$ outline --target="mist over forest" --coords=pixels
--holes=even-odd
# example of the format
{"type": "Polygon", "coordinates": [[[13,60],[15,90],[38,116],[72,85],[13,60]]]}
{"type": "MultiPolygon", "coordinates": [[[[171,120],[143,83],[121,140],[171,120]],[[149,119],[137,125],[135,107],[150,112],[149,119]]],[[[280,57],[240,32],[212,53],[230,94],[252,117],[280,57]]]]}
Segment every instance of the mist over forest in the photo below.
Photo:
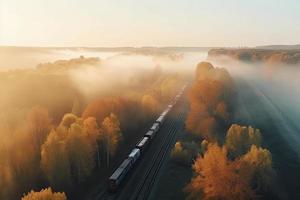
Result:
{"type": "Polygon", "coordinates": [[[139,136],[139,130],[152,120],[175,95],[178,89],[192,73],[192,68],[184,68],[202,57],[206,57],[205,52],[194,52],[186,53],[152,49],[138,50],[123,52],[113,51],[109,52],[93,51],[82,49],[61,49],[0,47],[6,53],[0,63],[1,68],[0,77],[0,107],[2,111],[0,115],[0,128],[1,144],[0,150],[1,198],[10,199],[19,198],[32,189],[40,190],[46,186],[50,186],[56,191],[65,191],[69,196],[76,187],[88,179],[93,170],[109,168],[105,152],[108,147],[103,144],[103,137],[109,137],[111,141],[110,162],[117,162],[122,156],[122,150],[129,148],[139,136]],[[104,127],[111,123],[116,127],[111,130],[104,127]],[[76,155],[86,157],[85,161],[75,159],[76,155]],[[60,141],[66,144],[60,147],[53,147],[60,141]],[[79,174],[80,167],[85,169],[84,174],[79,174]],[[100,155],[101,159],[93,160],[96,154],[100,155]],[[76,150],[76,144],[87,150],[80,149],[76,150]],[[61,178],[57,179],[57,172],[61,178]],[[77,151],[83,151],[81,155],[77,151]],[[19,55],[17,60],[15,55],[19,55]],[[101,149],[97,145],[102,145],[101,149]]]}
{"type": "MultiPolygon", "coordinates": [[[[235,59],[230,56],[219,55],[213,58],[215,56],[209,56],[208,60],[215,64],[226,68],[234,76],[236,80],[245,80],[249,82],[263,98],[274,106],[273,114],[286,119],[287,120],[299,129],[298,122],[300,118],[300,107],[296,102],[300,96],[298,86],[300,83],[299,74],[300,76],[300,64],[298,63],[289,64],[289,61],[286,62],[283,60],[276,63],[266,63],[261,61],[245,62],[240,59],[235,59]]],[[[299,154],[300,152],[298,146],[300,140],[298,133],[291,129],[289,133],[281,133],[299,154]]],[[[279,50],[267,50],[272,57],[271,53],[278,54],[279,50]]],[[[283,52],[290,52],[286,50],[283,50],[283,52]]]]}
{"type": "MultiPolygon", "coordinates": [[[[177,193],[172,194],[174,183],[160,189],[160,193],[169,197],[175,194],[188,199],[209,198],[236,199],[257,199],[259,195],[264,198],[285,199],[297,196],[297,186],[292,187],[296,181],[290,179],[299,175],[295,170],[300,165],[297,160],[300,153],[300,138],[299,133],[300,107],[297,101],[300,97],[299,88],[300,65],[296,62],[291,64],[288,57],[282,56],[275,63],[268,60],[281,50],[250,50],[257,58],[244,61],[239,55],[232,56],[217,50],[186,48],[65,48],[1,47],[2,57],[0,61],[0,171],[0,198],[9,199],[29,199],[37,196],[55,196],[59,199],[85,199],[85,195],[96,188],[97,179],[103,182],[140,137],[145,129],[175,96],[184,83],[190,83],[184,98],[187,98],[187,115],[184,121],[184,128],[180,133],[170,153],[170,159],[165,170],[171,168],[166,173],[179,173],[183,181],[177,193]],[[280,189],[280,182],[284,183],[288,189],[280,189]],[[285,149],[286,155],[280,149],[285,149]],[[215,186],[208,190],[211,184],[215,186]]],[[[159,184],[167,185],[168,181],[163,178],[159,184]]]]}

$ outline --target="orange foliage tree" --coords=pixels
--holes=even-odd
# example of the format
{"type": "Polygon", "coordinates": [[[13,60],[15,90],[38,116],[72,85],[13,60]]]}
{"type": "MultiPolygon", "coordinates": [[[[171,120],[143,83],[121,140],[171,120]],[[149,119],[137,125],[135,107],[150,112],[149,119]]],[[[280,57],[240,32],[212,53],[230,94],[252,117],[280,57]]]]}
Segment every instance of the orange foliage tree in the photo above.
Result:
{"type": "Polygon", "coordinates": [[[53,192],[51,188],[45,188],[47,189],[42,189],[42,190],[38,192],[32,191],[30,192],[26,195],[23,196],[21,200],[67,200],[67,198],[64,192],[53,192]]]}
{"type": "Polygon", "coordinates": [[[226,200],[255,199],[255,193],[251,187],[251,170],[248,169],[248,165],[244,165],[244,164],[237,161],[232,161],[228,160],[227,155],[227,151],[225,147],[220,147],[216,144],[210,144],[204,156],[199,156],[195,162],[193,166],[196,175],[191,181],[191,182],[185,189],[189,194],[188,199],[222,199],[226,200]]]}
{"type": "Polygon", "coordinates": [[[234,158],[238,157],[248,152],[250,149],[252,145],[256,145],[258,147],[260,146],[262,138],[261,139],[261,134],[259,129],[255,129],[250,126],[249,127],[243,126],[241,126],[237,124],[233,124],[228,130],[226,136],[225,144],[229,152],[229,155],[234,158]]]}
{"type": "Polygon", "coordinates": [[[117,149],[119,143],[122,137],[120,126],[120,123],[117,117],[112,112],[110,115],[103,120],[102,124],[103,136],[106,144],[107,160],[107,165],[109,165],[109,159],[111,155],[114,155],[117,149]]]}
{"type": "Polygon", "coordinates": [[[258,147],[256,145],[252,145],[248,153],[247,153],[241,157],[241,161],[250,166],[252,169],[253,174],[252,179],[252,187],[257,191],[267,191],[271,189],[274,184],[274,178],[276,177],[276,173],[272,166],[272,156],[269,150],[258,147]]]}
{"type": "Polygon", "coordinates": [[[186,127],[188,131],[202,138],[210,140],[216,140],[219,135],[215,134],[219,131],[218,130],[228,124],[230,120],[232,110],[231,101],[234,93],[233,90],[233,83],[231,78],[228,72],[224,69],[214,68],[211,64],[206,62],[202,62],[197,65],[196,75],[196,79],[190,89],[188,94],[190,106],[190,110],[187,117],[186,122],[186,127]]]}
{"type": "Polygon", "coordinates": [[[48,180],[55,189],[60,189],[69,188],[72,184],[81,182],[87,178],[95,167],[95,152],[97,152],[95,143],[97,143],[98,136],[92,135],[93,134],[98,134],[98,130],[94,130],[98,126],[92,124],[95,119],[91,118],[84,121],[73,114],[68,113],[63,118],[60,124],[57,128],[52,130],[42,147],[41,154],[41,166],[48,180]]]}

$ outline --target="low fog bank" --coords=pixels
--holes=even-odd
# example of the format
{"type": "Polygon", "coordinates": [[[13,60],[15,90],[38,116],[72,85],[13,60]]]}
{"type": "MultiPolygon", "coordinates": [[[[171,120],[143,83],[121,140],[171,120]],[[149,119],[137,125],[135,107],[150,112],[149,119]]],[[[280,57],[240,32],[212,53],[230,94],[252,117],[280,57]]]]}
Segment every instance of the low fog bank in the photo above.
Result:
{"type": "MultiPolygon", "coordinates": [[[[141,99],[145,93],[153,93],[153,88],[157,88],[160,83],[164,83],[166,88],[170,87],[172,80],[178,80],[189,79],[189,76],[193,74],[195,65],[199,60],[203,60],[207,56],[207,52],[179,52],[146,50],[140,51],[122,52],[112,51],[108,52],[100,51],[86,51],[86,49],[72,49],[38,48],[0,47],[1,54],[0,65],[0,107],[1,111],[0,118],[0,126],[11,124],[16,127],[16,123],[23,123],[29,110],[36,105],[43,106],[49,109],[50,115],[57,120],[65,113],[71,111],[74,106],[80,102],[82,110],[87,103],[95,98],[99,98],[115,96],[123,96],[129,99],[141,99]]],[[[0,135],[7,135],[4,133],[0,135]]]]}
{"type": "MultiPolygon", "coordinates": [[[[58,75],[62,76],[67,75],[67,79],[70,79],[74,88],[78,89],[84,95],[89,97],[99,93],[115,93],[115,88],[119,88],[117,91],[119,92],[122,86],[134,81],[138,76],[140,80],[146,75],[156,70],[165,73],[191,74],[194,70],[194,65],[200,60],[204,60],[207,55],[206,51],[199,52],[195,51],[180,52],[154,48],[143,48],[139,49],[131,48],[109,48],[107,52],[106,49],[88,48],[44,48],[10,47],[0,47],[0,75],[3,79],[1,88],[3,89],[1,93],[4,99],[11,99],[4,96],[10,96],[14,93],[8,89],[13,87],[18,91],[22,86],[11,79],[19,79],[24,81],[26,85],[31,85],[23,79],[30,76],[36,77],[42,74],[46,80],[54,75],[58,75]],[[94,58],[94,62],[87,61],[86,59],[82,62],[73,58],[80,58],[81,55],[84,58],[94,58]],[[9,78],[9,81],[4,81],[9,78]]],[[[1,106],[5,105],[2,99],[1,106]]]]}
{"type": "MultiPolygon", "coordinates": [[[[6,53],[5,59],[0,59],[1,68],[0,77],[0,176],[4,181],[0,183],[0,199],[15,199],[33,188],[41,189],[42,185],[48,185],[57,191],[62,189],[70,195],[77,184],[87,178],[93,169],[105,168],[104,165],[90,163],[89,172],[82,180],[72,179],[71,186],[67,184],[57,185],[58,181],[52,181],[57,171],[63,173],[72,169],[62,170],[56,165],[55,159],[60,159],[59,154],[49,152],[49,158],[54,157],[48,166],[55,171],[53,177],[47,168],[41,168],[42,158],[46,159],[48,154],[43,154],[43,148],[49,144],[55,144],[58,135],[65,136],[69,139],[80,134],[80,141],[89,144],[86,140],[90,136],[87,130],[94,127],[99,137],[101,131],[112,122],[116,125],[116,142],[105,144],[108,150],[108,144],[115,144],[116,149],[109,160],[113,162],[119,162],[122,154],[131,148],[147,125],[154,120],[157,116],[175,96],[179,90],[194,73],[194,65],[206,57],[206,52],[175,52],[146,50],[142,51],[119,52],[88,51],[81,49],[11,48],[4,53],[6,53]],[[61,126],[65,122],[71,120],[76,129],[61,133],[60,130],[68,130],[61,126]]],[[[88,144],[86,153],[94,152],[105,148],[98,148],[95,144],[91,149],[88,144]]],[[[59,151],[70,147],[64,142],[58,142],[63,148],[53,148],[59,151]]],[[[63,162],[70,162],[75,157],[68,153],[63,162]]],[[[67,178],[63,180],[69,182],[68,175],[67,178]]],[[[80,148],[75,147],[76,153],[80,148]]]]}
{"type": "Polygon", "coordinates": [[[225,56],[232,59],[248,63],[259,62],[272,65],[279,65],[283,64],[296,65],[300,63],[300,50],[295,50],[297,49],[291,50],[286,50],[280,49],[282,50],[268,49],[259,49],[243,48],[239,49],[233,48],[218,48],[216,49],[211,49],[208,53],[208,57],[213,59],[214,58],[225,56]]]}
{"type": "Polygon", "coordinates": [[[241,79],[246,80],[260,97],[265,103],[269,104],[268,108],[273,117],[279,119],[282,123],[277,125],[282,128],[282,134],[298,153],[300,156],[300,127],[299,123],[300,117],[300,104],[299,106],[300,92],[299,88],[300,82],[300,64],[296,65],[268,65],[260,63],[246,63],[226,58],[227,59],[215,60],[210,60],[216,65],[228,69],[229,71],[237,81],[241,79]]]}
{"type": "Polygon", "coordinates": [[[187,61],[186,56],[188,59],[192,56],[196,56],[193,60],[195,63],[202,59],[206,58],[208,48],[150,48],[132,48],[130,47],[116,48],[61,48],[26,47],[10,47],[0,46],[0,71],[4,71],[18,69],[22,69],[35,68],[35,66],[41,63],[49,62],[53,62],[57,60],[65,59],[69,59],[78,57],[82,55],[86,57],[98,57],[102,59],[107,59],[112,58],[116,56],[125,56],[130,57],[139,56],[150,59],[154,62],[178,62],[187,61]]]}

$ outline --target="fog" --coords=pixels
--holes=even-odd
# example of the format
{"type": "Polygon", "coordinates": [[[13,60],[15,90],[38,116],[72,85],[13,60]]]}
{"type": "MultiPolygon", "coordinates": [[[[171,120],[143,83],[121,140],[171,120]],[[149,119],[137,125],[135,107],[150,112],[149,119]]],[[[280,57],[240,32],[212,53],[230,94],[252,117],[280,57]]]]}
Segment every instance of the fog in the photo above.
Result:
{"type": "Polygon", "coordinates": [[[124,142],[120,146],[120,152],[125,152],[127,146],[132,146],[147,124],[157,116],[161,111],[174,97],[185,82],[193,76],[196,64],[206,57],[207,52],[170,51],[154,48],[116,50],[106,51],[99,49],[77,48],[37,48],[15,47],[1,47],[0,72],[0,166],[0,174],[5,180],[0,183],[0,198],[15,199],[32,188],[40,187],[40,182],[49,183],[47,177],[41,176],[40,159],[41,149],[49,135],[51,129],[56,131],[65,115],[71,113],[83,120],[90,117],[94,117],[98,124],[102,124],[104,119],[113,112],[119,120],[124,142]],[[28,148],[36,136],[36,130],[41,130],[43,135],[33,148],[28,148]],[[3,184],[8,186],[3,188],[3,184]]]}
{"type": "Polygon", "coordinates": [[[300,127],[299,123],[300,117],[300,104],[299,106],[300,92],[299,88],[300,82],[300,65],[288,65],[282,64],[274,65],[270,65],[259,63],[246,63],[228,59],[214,60],[211,62],[218,66],[227,68],[236,80],[238,86],[240,80],[245,80],[259,97],[262,102],[267,106],[262,109],[267,109],[272,116],[272,118],[276,121],[278,129],[282,135],[298,154],[300,156],[300,127]]]}
{"type": "MultiPolygon", "coordinates": [[[[34,70],[38,64],[51,63],[60,60],[68,60],[73,58],[77,58],[81,56],[88,57],[96,57],[100,59],[99,63],[83,67],[70,68],[67,72],[68,76],[80,91],[85,95],[89,96],[100,93],[110,92],[115,90],[111,88],[123,86],[136,77],[141,77],[148,74],[155,69],[163,72],[164,73],[177,73],[184,74],[193,72],[197,63],[207,57],[207,52],[187,52],[165,51],[155,49],[150,51],[140,50],[138,49],[134,51],[100,51],[81,48],[56,48],[49,48],[1,47],[0,71],[5,72],[11,72],[17,70],[34,70]]],[[[2,87],[6,90],[8,88],[2,87]]]]}

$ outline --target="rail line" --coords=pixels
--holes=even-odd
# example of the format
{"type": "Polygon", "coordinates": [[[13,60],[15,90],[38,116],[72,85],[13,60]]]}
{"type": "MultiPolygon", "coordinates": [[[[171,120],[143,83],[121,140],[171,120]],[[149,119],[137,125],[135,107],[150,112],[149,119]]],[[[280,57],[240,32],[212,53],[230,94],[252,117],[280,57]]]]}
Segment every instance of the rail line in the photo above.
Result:
{"type": "MultiPolygon", "coordinates": [[[[180,127],[178,122],[182,120],[184,116],[184,112],[180,110],[180,113],[176,120],[169,117],[167,121],[159,132],[167,131],[167,134],[162,135],[162,138],[156,138],[162,140],[159,146],[159,150],[156,150],[150,158],[151,160],[151,166],[147,168],[146,172],[140,179],[133,193],[130,194],[126,193],[126,188],[131,186],[131,182],[134,184],[133,180],[131,180],[132,176],[127,177],[124,182],[126,182],[118,193],[113,194],[108,192],[108,186],[100,193],[96,196],[95,200],[107,200],[136,199],[147,199],[148,195],[152,188],[157,178],[157,175],[163,164],[163,162],[168,154],[171,145],[175,142],[176,134],[180,127]]],[[[138,176],[134,170],[131,174],[135,176],[138,176]]],[[[176,109],[172,112],[174,113],[176,109]]]]}
{"type": "MultiPolygon", "coordinates": [[[[169,151],[168,151],[171,146],[174,142],[176,138],[176,133],[180,128],[180,126],[178,126],[178,120],[174,121],[174,126],[173,130],[170,131],[168,135],[165,139],[163,146],[160,150],[158,155],[156,156],[156,160],[148,170],[146,174],[146,176],[144,176],[144,180],[139,184],[138,188],[135,192],[130,199],[133,200],[143,200],[147,199],[152,188],[157,178],[157,175],[162,166],[164,162],[165,158],[169,151]]],[[[183,120],[182,119],[184,115],[185,114],[181,113],[179,119],[179,120],[183,120]]]]}
{"type": "MultiPolygon", "coordinates": [[[[146,181],[149,174],[153,168],[154,168],[158,158],[163,150],[165,149],[167,150],[166,151],[163,155],[164,155],[164,158],[168,149],[171,143],[170,142],[171,142],[169,138],[170,136],[174,135],[174,139],[175,138],[175,134],[178,129],[178,127],[176,130],[176,126],[178,122],[178,119],[169,119],[168,123],[165,123],[165,125],[162,129],[169,130],[167,135],[160,139],[164,140],[163,141],[161,144],[158,153],[157,150],[151,158],[151,163],[153,163],[150,168],[150,169],[147,170],[146,174],[143,179],[143,184],[140,183],[138,187],[142,188],[144,186],[144,182],[146,181]],[[166,149],[165,145],[166,145],[166,142],[168,142],[168,148],[166,149]]],[[[124,195],[124,190],[126,186],[127,185],[123,185],[124,187],[120,189],[122,190],[120,192],[113,194],[108,192],[108,187],[107,187],[100,193],[99,193],[95,199],[98,200],[104,200],[129,199],[123,197],[127,195],[125,193],[124,195]]],[[[183,114],[181,112],[180,117],[180,121],[183,117],[183,114]]],[[[163,132],[163,130],[158,131],[161,132],[163,132]]],[[[157,174],[159,170],[158,169],[156,174],[157,174]]],[[[126,179],[130,178],[131,177],[127,177],[126,179]]],[[[139,193],[140,192],[136,193],[139,194],[139,193]]],[[[161,158],[160,161],[161,163],[161,158]]]]}

